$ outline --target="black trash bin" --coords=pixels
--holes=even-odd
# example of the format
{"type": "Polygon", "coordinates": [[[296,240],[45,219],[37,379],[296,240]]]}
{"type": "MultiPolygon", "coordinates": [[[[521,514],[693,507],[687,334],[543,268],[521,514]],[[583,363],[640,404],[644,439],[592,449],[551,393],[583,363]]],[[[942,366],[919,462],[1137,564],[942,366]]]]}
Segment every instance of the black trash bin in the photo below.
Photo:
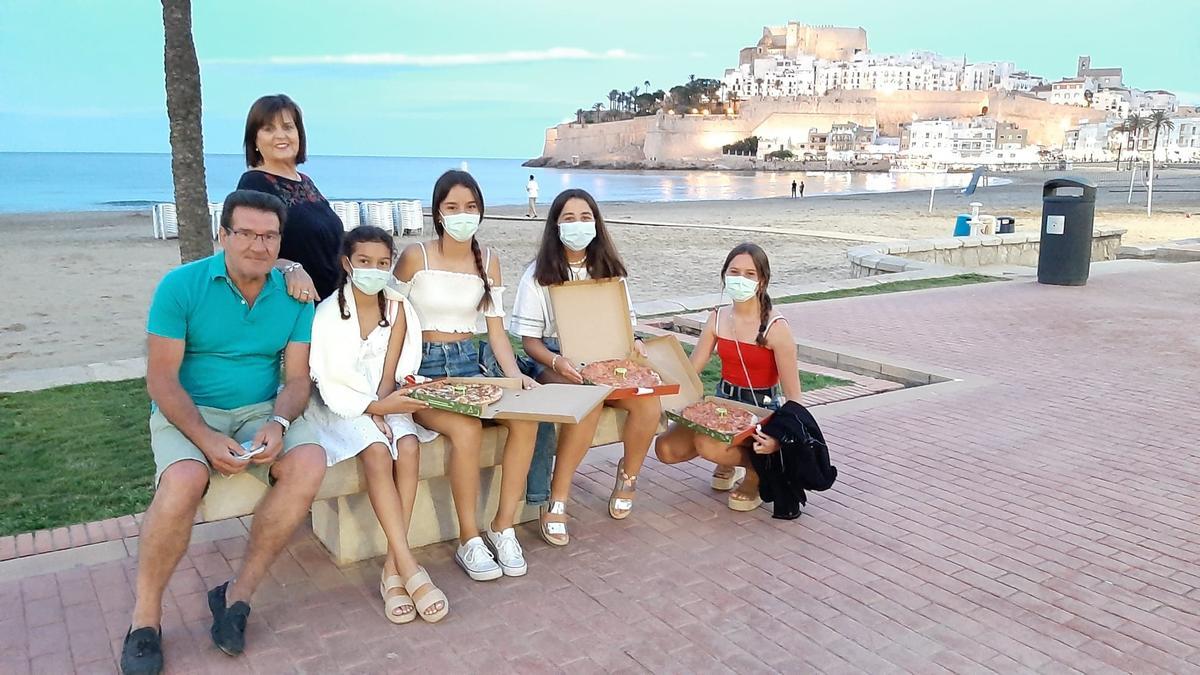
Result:
{"type": "Polygon", "coordinates": [[[1015,218],[1007,216],[1000,216],[996,218],[997,229],[995,233],[1000,234],[1015,233],[1015,218]]]}
{"type": "Polygon", "coordinates": [[[1038,282],[1045,284],[1076,286],[1086,284],[1089,274],[1093,236],[1094,212],[1097,187],[1095,183],[1085,179],[1073,178],[1059,178],[1045,182],[1043,190],[1043,207],[1038,264],[1038,282]],[[1079,190],[1081,194],[1059,194],[1060,190],[1079,190]]]}

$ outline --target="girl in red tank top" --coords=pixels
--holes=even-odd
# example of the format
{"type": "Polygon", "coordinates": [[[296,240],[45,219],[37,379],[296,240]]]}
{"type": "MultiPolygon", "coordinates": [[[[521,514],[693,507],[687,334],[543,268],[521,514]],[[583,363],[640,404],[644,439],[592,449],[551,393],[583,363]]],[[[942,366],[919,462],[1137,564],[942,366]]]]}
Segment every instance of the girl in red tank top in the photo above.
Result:
{"type": "MultiPolygon", "coordinates": [[[[722,270],[723,283],[733,305],[711,312],[691,357],[693,367],[700,373],[716,351],[721,361],[721,381],[717,384],[716,396],[775,410],[786,400],[800,400],[801,389],[794,339],[786,320],[774,311],[767,290],[770,274],[769,260],[760,246],[745,242],[729,252],[722,270]]],[[[656,441],[656,454],[663,463],[676,463],[700,456],[717,464],[712,483],[715,490],[732,490],[727,504],[732,510],[751,511],[762,503],[758,495],[758,480],[749,462],[750,452],[767,453],[776,452],[780,444],[774,439],[759,432],[745,446],[730,446],[676,424],[656,441]],[[737,484],[738,473],[744,473],[745,479],[737,484]]]]}

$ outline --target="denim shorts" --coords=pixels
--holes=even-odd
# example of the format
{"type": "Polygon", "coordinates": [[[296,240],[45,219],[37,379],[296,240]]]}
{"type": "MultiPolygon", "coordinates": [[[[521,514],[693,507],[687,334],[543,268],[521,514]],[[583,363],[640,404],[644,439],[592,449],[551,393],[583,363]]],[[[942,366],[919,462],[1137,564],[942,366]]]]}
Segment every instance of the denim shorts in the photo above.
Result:
{"type": "Polygon", "coordinates": [[[417,374],[430,378],[455,377],[475,377],[483,375],[480,358],[481,354],[478,344],[474,339],[467,339],[456,342],[437,343],[433,342],[423,342],[422,360],[417,374]]]}
{"type": "Polygon", "coordinates": [[[778,385],[773,387],[760,389],[741,387],[732,384],[722,379],[716,386],[716,397],[740,402],[771,410],[777,410],[782,404],[782,392],[778,385]]]}

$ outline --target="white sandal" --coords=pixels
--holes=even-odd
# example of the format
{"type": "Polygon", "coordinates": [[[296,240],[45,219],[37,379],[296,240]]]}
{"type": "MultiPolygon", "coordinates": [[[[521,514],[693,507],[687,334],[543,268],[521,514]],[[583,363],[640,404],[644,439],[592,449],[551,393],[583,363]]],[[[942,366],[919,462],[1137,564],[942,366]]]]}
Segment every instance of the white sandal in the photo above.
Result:
{"type": "Polygon", "coordinates": [[[403,585],[415,603],[416,612],[425,622],[436,623],[445,617],[449,610],[448,600],[444,593],[432,583],[431,579],[423,567],[419,567],[417,572],[412,575],[403,585]],[[439,601],[443,604],[441,609],[431,614],[426,614],[427,610],[439,601]],[[430,587],[420,598],[416,598],[418,589],[426,586],[430,587]]]}
{"type": "Polygon", "coordinates": [[[565,520],[565,503],[561,501],[552,501],[542,506],[539,516],[540,533],[544,541],[553,546],[561,547],[569,544],[570,538],[565,520]],[[546,515],[564,516],[564,521],[546,521],[546,515]]]}
{"type": "Polygon", "coordinates": [[[397,575],[386,576],[386,566],[381,576],[380,593],[384,601],[385,616],[394,624],[405,624],[412,621],[416,618],[416,607],[406,588],[402,578],[397,575]],[[408,611],[397,614],[395,610],[408,607],[408,611]],[[401,593],[392,593],[398,589],[401,593]]]}
{"type": "Polygon", "coordinates": [[[726,477],[720,476],[713,474],[711,482],[711,486],[713,490],[722,491],[728,491],[734,488],[739,481],[745,476],[746,469],[741,466],[735,466],[731,475],[726,477]]]}
{"type": "Polygon", "coordinates": [[[624,462],[623,458],[618,462],[614,487],[609,499],[608,508],[610,516],[614,519],[622,520],[631,513],[634,503],[633,497],[618,497],[619,492],[636,493],[637,476],[630,476],[624,472],[624,462]]]}

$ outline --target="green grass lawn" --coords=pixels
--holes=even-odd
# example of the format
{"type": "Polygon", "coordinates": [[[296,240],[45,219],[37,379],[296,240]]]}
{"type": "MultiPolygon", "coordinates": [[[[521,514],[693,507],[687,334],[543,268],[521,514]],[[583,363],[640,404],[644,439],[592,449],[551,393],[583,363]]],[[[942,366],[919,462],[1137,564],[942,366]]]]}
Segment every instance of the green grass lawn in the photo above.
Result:
{"type": "Polygon", "coordinates": [[[154,466],[149,445],[149,402],[142,379],[74,385],[35,392],[0,394],[0,536],[91,521],[143,511],[151,501],[154,466]]]}
{"type": "Polygon", "coordinates": [[[784,304],[890,293],[967,285],[997,281],[1002,279],[978,274],[969,273],[939,278],[895,281],[857,288],[810,293],[773,298],[774,305],[784,304]]]}
{"type": "MultiPolygon", "coordinates": [[[[830,387],[850,385],[850,381],[834,377],[816,374],[801,369],[800,374],[802,391],[810,391],[830,387]]],[[[714,356],[709,361],[700,375],[706,395],[714,395],[716,385],[720,380],[720,360],[714,356]]],[[[691,344],[683,343],[684,350],[690,355],[693,348],[691,344]]]]}

